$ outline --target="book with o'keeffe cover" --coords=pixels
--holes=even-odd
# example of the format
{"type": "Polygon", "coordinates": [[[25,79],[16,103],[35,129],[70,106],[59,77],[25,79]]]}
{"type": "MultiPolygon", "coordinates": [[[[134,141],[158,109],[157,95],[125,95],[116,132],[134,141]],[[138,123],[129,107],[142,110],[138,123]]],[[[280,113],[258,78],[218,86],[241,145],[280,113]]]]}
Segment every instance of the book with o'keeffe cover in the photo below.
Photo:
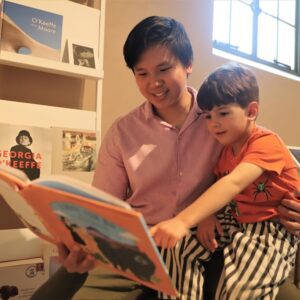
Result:
{"type": "Polygon", "coordinates": [[[1,40],[1,51],[7,51],[21,54],[30,55],[55,60],[60,60],[61,50],[62,29],[63,23],[63,16],[49,11],[43,10],[13,2],[4,0],[3,4],[1,20],[2,25],[1,40]]]}

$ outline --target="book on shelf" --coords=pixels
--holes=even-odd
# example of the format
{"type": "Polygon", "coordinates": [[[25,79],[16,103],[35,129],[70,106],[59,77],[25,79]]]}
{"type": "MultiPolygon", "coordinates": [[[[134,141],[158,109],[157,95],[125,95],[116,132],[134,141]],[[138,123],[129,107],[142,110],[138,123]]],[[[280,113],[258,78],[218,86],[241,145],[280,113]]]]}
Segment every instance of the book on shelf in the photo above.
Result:
{"type": "Polygon", "coordinates": [[[33,294],[36,289],[46,281],[49,277],[44,267],[44,262],[42,258],[38,257],[33,258],[4,262],[0,262],[0,299],[18,299],[29,300],[33,294]]]}
{"type": "Polygon", "coordinates": [[[60,60],[61,52],[62,27],[63,25],[63,16],[52,12],[35,8],[10,1],[3,0],[3,10],[1,18],[2,23],[1,46],[1,50],[22,54],[30,55],[55,60],[60,60]]]}
{"type": "Polygon", "coordinates": [[[69,248],[76,244],[94,257],[100,265],[149,287],[172,295],[176,294],[167,270],[162,260],[141,213],[134,210],[125,202],[117,198],[78,180],[64,176],[54,175],[30,181],[24,173],[9,167],[0,169],[0,191],[1,195],[27,227],[42,238],[55,244],[62,242],[69,248]]]}
{"type": "Polygon", "coordinates": [[[94,173],[96,162],[96,131],[81,129],[75,129],[56,127],[51,127],[53,146],[52,151],[52,174],[66,175],[83,181],[87,183],[91,183],[94,173]]]}
{"type": "Polygon", "coordinates": [[[1,134],[0,139],[0,166],[10,166],[21,170],[26,173],[30,179],[35,179],[47,174],[51,174],[52,146],[52,137],[50,128],[39,127],[35,126],[28,126],[0,123],[0,130],[1,134]]]}

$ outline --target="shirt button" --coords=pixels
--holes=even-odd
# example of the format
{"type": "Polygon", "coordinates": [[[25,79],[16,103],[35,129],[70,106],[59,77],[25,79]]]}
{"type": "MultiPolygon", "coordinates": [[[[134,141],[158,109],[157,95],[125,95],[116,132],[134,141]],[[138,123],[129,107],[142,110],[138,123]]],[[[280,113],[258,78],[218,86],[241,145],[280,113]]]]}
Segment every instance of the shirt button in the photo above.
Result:
{"type": "Polygon", "coordinates": [[[184,174],[181,172],[179,172],[179,176],[182,176],[184,174]]]}

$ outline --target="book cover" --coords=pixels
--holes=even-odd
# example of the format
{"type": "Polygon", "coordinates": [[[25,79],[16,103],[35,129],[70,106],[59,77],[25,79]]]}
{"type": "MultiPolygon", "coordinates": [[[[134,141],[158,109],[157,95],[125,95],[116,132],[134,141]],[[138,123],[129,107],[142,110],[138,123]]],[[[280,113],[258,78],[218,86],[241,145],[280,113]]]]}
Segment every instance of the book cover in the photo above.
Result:
{"type": "Polygon", "coordinates": [[[21,170],[32,180],[51,173],[51,167],[52,145],[50,128],[37,127],[33,126],[24,126],[0,123],[0,130],[1,134],[0,139],[0,166],[6,166],[8,165],[14,168],[21,170]]]}
{"type": "Polygon", "coordinates": [[[134,211],[127,203],[78,180],[64,176],[52,176],[31,181],[24,179],[24,173],[19,174],[18,170],[10,168],[0,170],[0,190],[4,199],[17,213],[24,221],[26,217],[25,224],[38,235],[54,243],[63,242],[69,248],[76,244],[92,255],[100,265],[147,286],[171,295],[176,295],[176,291],[173,286],[167,270],[162,260],[141,213],[134,211]],[[23,211],[24,207],[20,209],[21,205],[30,207],[34,212],[39,220],[49,232],[51,236],[41,232],[34,217],[31,220],[29,215],[24,216],[23,211]]]}
{"type": "Polygon", "coordinates": [[[83,181],[87,183],[91,183],[93,177],[96,164],[96,131],[85,130],[81,129],[72,129],[56,127],[51,127],[53,145],[52,152],[52,174],[57,174],[66,175],[83,181]]]}
{"type": "Polygon", "coordinates": [[[62,32],[63,16],[47,11],[31,7],[8,1],[4,1],[2,19],[1,50],[40,57],[55,60],[60,60],[61,44],[62,32]]]}
{"type": "Polygon", "coordinates": [[[296,146],[287,146],[287,147],[289,150],[296,165],[299,171],[300,171],[300,147],[296,146]]]}

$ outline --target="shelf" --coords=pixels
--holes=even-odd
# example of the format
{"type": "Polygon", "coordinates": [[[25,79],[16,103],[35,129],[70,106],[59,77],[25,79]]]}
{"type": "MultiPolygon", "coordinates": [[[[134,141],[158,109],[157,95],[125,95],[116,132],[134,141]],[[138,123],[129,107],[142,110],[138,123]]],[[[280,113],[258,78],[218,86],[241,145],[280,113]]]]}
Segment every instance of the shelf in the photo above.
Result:
{"type": "Polygon", "coordinates": [[[0,58],[0,64],[3,64],[11,66],[18,67],[40,71],[75,77],[87,79],[99,79],[103,78],[103,71],[95,69],[79,66],[73,65],[66,63],[58,61],[50,60],[37,57],[19,54],[5,51],[1,51],[0,58]]]}
{"type": "Polygon", "coordinates": [[[92,111],[88,111],[80,110],[41,105],[3,100],[0,100],[0,111],[5,112],[1,116],[1,123],[6,123],[10,124],[21,125],[45,127],[55,126],[55,127],[78,128],[80,121],[80,128],[91,130],[95,130],[96,118],[96,112],[92,111]]]}

